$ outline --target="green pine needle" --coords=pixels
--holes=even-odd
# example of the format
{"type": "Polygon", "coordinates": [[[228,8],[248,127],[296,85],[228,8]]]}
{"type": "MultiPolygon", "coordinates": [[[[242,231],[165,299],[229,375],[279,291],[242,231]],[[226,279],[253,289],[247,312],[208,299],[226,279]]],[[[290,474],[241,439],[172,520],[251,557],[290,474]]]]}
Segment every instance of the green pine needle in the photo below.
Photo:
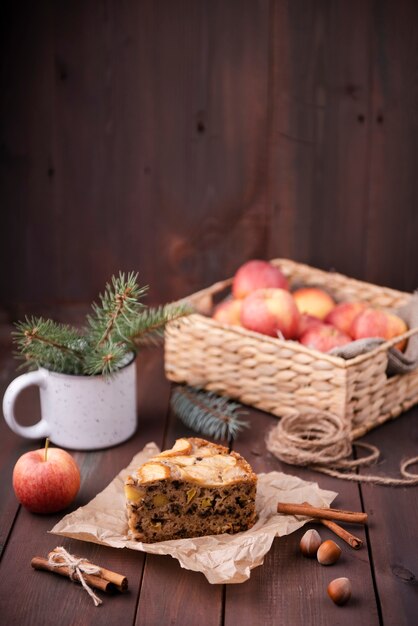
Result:
{"type": "Polygon", "coordinates": [[[12,334],[20,355],[28,366],[44,366],[54,371],[75,374],[81,372],[83,359],[82,340],[77,330],[67,325],[57,323],[50,320],[46,320],[41,317],[25,317],[25,321],[16,323],[16,330],[12,334]]]}
{"type": "Polygon", "coordinates": [[[119,341],[128,341],[128,337],[132,335],[132,326],[136,317],[145,306],[138,301],[149,291],[147,286],[140,288],[137,283],[137,274],[130,272],[125,279],[125,273],[119,273],[119,277],[112,277],[112,281],[106,285],[105,292],[99,296],[100,304],[92,303],[93,315],[87,317],[90,328],[91,341],[98,346],[104,345],[108,340],[119,341]]]}
{"type": "Polygon", "coordinates": [[[131,329],[132,333],[132,339],[135,345],[159,345],[164,337],[164,330],[167,323],[188,314],[192,312],[191,307],[187,304],[171,304],[159,307],[155,309],[145,309],[138,314],[135,319],[131,329]]]}
{"type": "Polygon", "coordinates": [[[122,367],[127,364],[129,354],[124,345],[113,344],[111,341],[108,341],[93,351],[87,353],[85,357],[84,370],[85,374],[90,375],[107,375],[111,374],[122,367]]]}
{"type": "Polygon", "coordinates": [[[242,428],[249,427],[249,423],[240,419],[236,414],[242,408],[240,404],[234,402],[227,398],[186,385],[175,387],[171,399],[171,406],[174,412],[186,426],[205,435],[217,440],[230,438],[235,439],[242,428]]]}

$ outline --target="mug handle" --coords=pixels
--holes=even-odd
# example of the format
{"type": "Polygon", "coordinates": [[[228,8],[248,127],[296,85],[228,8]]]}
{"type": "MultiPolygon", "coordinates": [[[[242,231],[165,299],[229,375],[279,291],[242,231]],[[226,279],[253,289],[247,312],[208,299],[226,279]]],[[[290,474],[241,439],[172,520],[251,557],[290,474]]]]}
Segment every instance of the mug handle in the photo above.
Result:
{"type": "Polygon", "coordinates": [[[44,373],[39,370],[36,371],[27,373],[20,376],[12,381],[6,390],[3,400],[3,412],[5,420],[12,431],[21,436],[31,439],[38,439],[48,436],[49,432],[49,426],[46,420],[43,418],[34,425],[26,427],[17,423],[14,412],[16,400],[21,391],[27,387],[34,385],[44,388],[46,387],[46,378],[44,373]]]}

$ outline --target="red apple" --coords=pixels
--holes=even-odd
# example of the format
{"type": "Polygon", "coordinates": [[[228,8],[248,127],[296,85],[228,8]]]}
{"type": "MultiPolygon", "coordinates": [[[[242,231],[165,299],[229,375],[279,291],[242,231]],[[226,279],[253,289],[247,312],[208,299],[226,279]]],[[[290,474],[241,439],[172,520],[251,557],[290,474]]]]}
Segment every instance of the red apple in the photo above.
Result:
{"type": "Polygon", "coordinates": [[[325,322],[331,324],[346,334],[350,334],[350,329],[354,320],[357,315],[367,308],[366,304],[362,302],[344,302],[336,305],[324,319],[325,322]]]}
{"type": "Polygon", "coordinates": [[[311,315],[323,320],[326,316],[335,306],[335,302],[329,294],[320,288],[312,287],[304,287],[294,291],[292,295],[301,314],[305,313],[306,314],[311,315]]]}
{"type": "MultiPolygon", "coordinates": [[[[383,338],[387,340],[402,334],[408,330],[406,323],[398,316],[385,311],[369,307],[359,314],[354,320],[350,329],[351,336],[355,339],[375,337],[383,338]]],[[[406,340],[397,343],[395,347],[402,351],[405,348],[406,340]]]]}
{"type": "Polygon", "coordinates": [[[318,318],[314,316],[307,314],[301,314],[299,323],[298,334],[299,337],[310,328],[314,326],[322,324],[321,320],[318,318]]]}
{"type": "Polygon", "coordinates": [[[320,323],[308,329],[299,339],[300,343],[308,347],[313,348],[322,352],[327,352],[336,347],[340,347],[349,343],[352,341],[351,337],[328,324],[320,323]]]}
{"type": "Polygon", "coordinates": [[[250,293],[258,289],[265,288],[279,288],[288,290],[288,281],[279,268],[269,262],[262,260],[250,260],[242,265],[237,271],[233,279],[232,288],[232,293],[234,298],[243,299],[250,293]]]}
{"type": "Polygon", "coordinates": [[[241,325],[240,316],[242,305],[242,300],[230,299],[224,301],[217,305],[212,315],[213,319],[219,322],[224,324],[241,325]]]}
{"type": "Polygon", "coordinates": [[[242,302],[241,317],[241,322],[244,327],[251,330],[275,337],[283,335],[285,339],[289,339],[296,338],[298,334],[299,320],[300,316],[295,303],[291,295],[287,290],[281,289],[259,289],[246,297],[242,302]]]}
{"type": "Polygon", "coordinates": [[[30,451],[24,454],[18,459],[13,472],[13,486],[16,496],[20,503],[30,511],[36,513],[51,513],[59,511],[67,507],[74,499],[78,492],[80,485],[80,474],[78,466],[72,456],[64,450],[57,448],[48,449],[48,441],[44,449],[30,451]]]}

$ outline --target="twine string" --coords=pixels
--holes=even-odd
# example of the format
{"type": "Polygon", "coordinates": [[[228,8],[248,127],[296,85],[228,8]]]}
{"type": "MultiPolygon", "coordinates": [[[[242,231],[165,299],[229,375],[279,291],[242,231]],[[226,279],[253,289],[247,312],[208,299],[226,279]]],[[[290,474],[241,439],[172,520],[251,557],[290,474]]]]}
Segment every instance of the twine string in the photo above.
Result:
{"type": "Polygon", "coordinates": [[[418,462],[418,457],[412,457],[401,462],[400,469],[401,478],[385,477],[373,475],[359,475],[354,470],[376,463],[380,455],[379,449],[374,445],[363,442],[353,442],[348,425],[339,417],[331,413],[326,412],[320,413],[307,411],[302,414],[283,416],[278,423],[269,433],[267,437],[267,449],[281,460],[292,465],[307,466],[316,471],[345,480],[391,486],[409,486],[418,485],[418,474],[407,471],[410,466],[418,462]],[[353,452],[353,445],[367,451],[367,455],[357,459],[349,459],[353,452]]]}
{"type": "Polygon", "coordinates": [[[79,580],[83,587],[91,597],[96,607],[102,603],[102,600],[98,597],[87,583],[83,575],[83,574],[98,575],[101,573],[101,568],[90,563],[85,559],[77,558],[69,553],[62,547],[57,547],[49,556],[48,561],[51,566],[58,568],[64,566],[68,567],[71,580],[75,581],[79,580]]]}

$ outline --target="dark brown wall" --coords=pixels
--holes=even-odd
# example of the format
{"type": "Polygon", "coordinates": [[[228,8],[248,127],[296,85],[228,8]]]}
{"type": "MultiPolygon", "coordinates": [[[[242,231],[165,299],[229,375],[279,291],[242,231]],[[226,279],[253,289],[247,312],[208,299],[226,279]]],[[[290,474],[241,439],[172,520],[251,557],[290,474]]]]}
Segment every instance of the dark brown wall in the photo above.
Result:
{"type": "Polygon", "coordinates": [[[156,303],[182,296],[229,275],[247,258],[284,256],[408,291],[418,287],[418,88],[418,3],[414,0],[174,0],[3,2],[1,97],[1,230],[0,237],[1,305],[12,312],[65,302],[91,300],[113,272],[123,269],[138,269],[141,282],[151,284],[151,300],[156,303]]]}

